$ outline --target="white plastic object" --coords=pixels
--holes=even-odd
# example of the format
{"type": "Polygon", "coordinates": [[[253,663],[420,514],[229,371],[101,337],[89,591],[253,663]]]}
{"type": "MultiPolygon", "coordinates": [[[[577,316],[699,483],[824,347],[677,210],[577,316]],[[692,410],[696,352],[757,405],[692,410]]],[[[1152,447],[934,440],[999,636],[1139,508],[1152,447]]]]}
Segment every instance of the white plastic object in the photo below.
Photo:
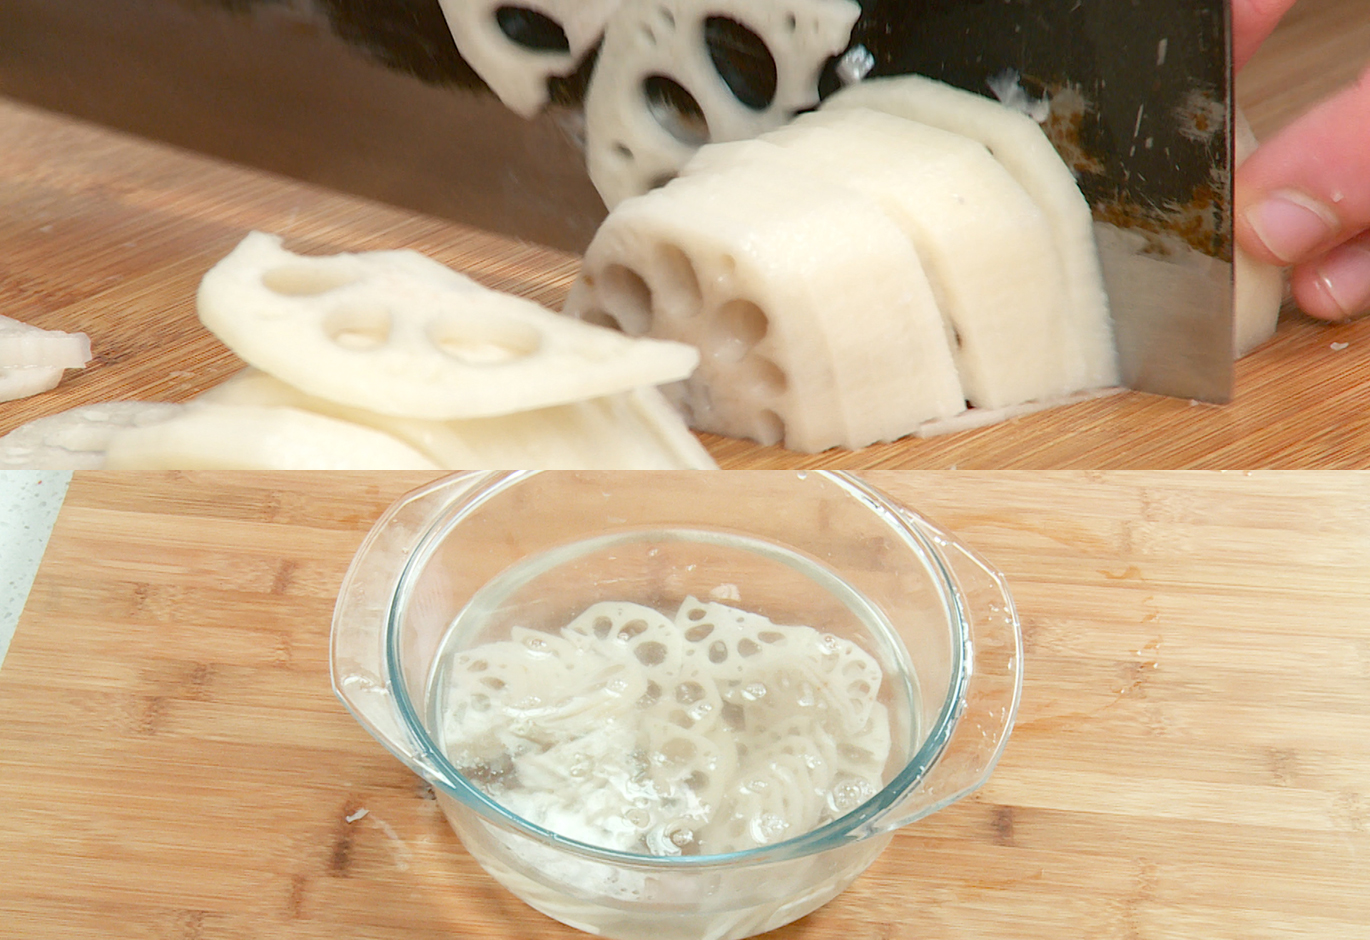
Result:
{"type": "Polygon", "coordinates": [[[619,0],[469,0],[439,0],[459,53],[507,107],[526,118],[534,117],[548,102],[548,80],[554,76],[569,76],[598,41],[619,0]],[[565,47],[521,41],[515,33],[515,24],[528,19],[527,13],[542,17],[560,29],[565,47]]]}
{"type": "MultiPolygon", "coordinates": [[[[582,271],[567,300],[566,312],[636,334],[685,340],[701,348],[701,366],[686,383],[664,389],[696,428],[811,452],[837,446],[855,448],[909,434],[920,422],[964,411],[965,403],[940,316],[917,256],[907,238],[879,208],[855,191],[784,165],[760,167],[742,165],[723,173],[686,174],[666,187],[620,204],[603,224],[586,253],[582,271]]],[[[714,146],[733,148],[770,146],[749,141],[714,146]]]]}
{"type": "Polygon", "coordinates": [[[0,438],[0,467],[30,467],[54,470],[89,470],[101,468],[105,462],[105,452],[110,440],[123,428],[147,426],[167,420],[181,412],[185,406],[170,403],[131,401],[116,401],[82,406],[33,420],[0,438]]]}
{"type": "Polygon", "coordinates": [[[1107,298],[1094,237],[1092,213],[1071,172],[1034,119],[989,98],[920,76],[911,75],[867,80],[841,89],[822,103],[824,109],[862,107],[882,111],[966,136],[983,144],[1037,203],[1053,227],[1069,298],[1068,311],[1072,335],[1078,338],[1082,358],[1093,365],[1080,388],[1101,388],[1119,385],[1120,379],[1107,298]]]}
{"type": "Polygon", "coordinates": [[[91,358],[91,344],[87,334],[42,329],[5,316],[0,316],[0,370],[18,367],[37,367],[56,368],[60,370],[84,368],[91,358]]]}
{"type": "Polygon", "coordinates": [[[682,379],[693,371],[698,355],[687,345],[635,339],[560,316],[528,300],[490,289],[414,251],[385,251],[315,257],[297,255],[283,248],[279,237],[254,231],[203,277],[197,299],[201,321],[246,362],[312,395],[384,414],[438,420],[484,417],[558,405],[682,379]]]}
{"type": "Polygon", "coordinates": [[[587,162],[591,178],[608,207],[613,208],[626,197],[642,194],[675,175],[701,143],[745,139],[788,122],[794,114],[818,102],[818,78],[828,59],[844,51],[861,8],[852,0],[625,0],[607,25],[604,40],[586,96],[587,162]],[[706,41],[706,29],[711,22],[760,40],[774,65],[774,89],[753,89],[745,103],[725,79],[706,41]]]}
{"type": "Polygon", "coordinates": [[[978,408],[999,408],[1028,401],[1056,398],[1085,387],[1098,364],[1085,363],[1064,311],[1068,305],[1059,257],[1048,221],[1028,195],[981,144],[957,134],[868,109],[844,109],[803,115],[790,125],[762,136],[756,145],[705,149],[686,171],[705,165],[712,172],[728,172],[726,161],[745,156],[760,168],[783,161],[836,183],[844,183],[882,208],[914,245],[951,338],[953,354],[966,400],[978,408]]]}
{"type": "MultiPolygon", "coordinates": [[[[1234,244],[1233,272],[1234,276],[1234,355],[1239,359],[1275,335],[1285,290],[1285,272],[1283,268],[1257,261],[1239,245],[1234,244]]],[[[1235,170],[1258,147],[1258,141],[1242,110],[1237,108],[1234,115],[1235,170]]]]}
{"type": "Polygon", "coordinates": [[[162,422],[118,430],[107,443],[105,467],[112,470],[178,470],[195,469],[258,470],[435,470],[441,468],[409,446],[379,431],[291,408],[238,406],[203,403],[192,405],[162,422]]]}
{"type": "Polygon", "coordinates": [[[580,402],[497,417],[444,422],[386,416],[309,396],[261,372],[249,368],[200,396],[199,401],[223,404],[291,407],[374,428],[409,444],[446,469],[605,469],[638,470],[661,469],[716,469],[716,463],[656,388],[643,388],[580,402]]]}

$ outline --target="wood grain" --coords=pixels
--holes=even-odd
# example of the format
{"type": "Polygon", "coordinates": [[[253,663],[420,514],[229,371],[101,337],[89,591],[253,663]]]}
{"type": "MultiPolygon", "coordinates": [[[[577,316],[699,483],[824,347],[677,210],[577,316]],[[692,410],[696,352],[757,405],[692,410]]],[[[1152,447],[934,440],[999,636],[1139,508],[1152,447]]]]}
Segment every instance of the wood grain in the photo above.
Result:
{"type": "MultiPolygon", "coordinates": [[[[1001,764],[979,794],[901,831],[875,865],[834,903],[772,936],[780,940],[1163,938],[1370,938],[1370,582],[1370,474],[1011,473],[877,472],[867,478],[961,536],[1007,575],[1024,625],[1026,676],[1020,716],[1001,764]]],[[[344,570],[372,519],[421,477],[352,474],[76,476],[0,679],[0,935],[28,940],[306,938],[558,938],[582,936],[530,911],[482,873],[448,829],[427,788],[355,724],[328,688],[327,643],[331,607],[344,570]]]]}
{"type": "MultiPolygon", "coordinates": [[[[252,228],[282,233],[290,247],[311,253],[410,246],[489,283],[558,307],[577,270],[576,257],[482,233],[447,221],[274,177],[0,100],[0,310],[44,327],[88,331],[97,361],[51,393],[21,402],[0,403],[0,434],[34,418],[86,403],[121,398],[182,401],[220,382],[241,367],[239,361],[197,322],[192,297],[202,274],[252,228]]],[[[1328,327],[1288,309],[1274,340],[1237,365],[1236,402],[1221,408],[1133,393],[1095,400],[933,440],[907,440],[859,451],[802,455],[707,435],[704,441],[723,467],[972,468],[1277,468],[1370,466],[1370,418],[1364,405],[1370,373],[1370,321],[1328,327]]],[[[1303,0],[1241,76],[1238,93],[1259,133],[1267,134],[1370,63],[1370,22],[1362,0],[1303,0]]]]}

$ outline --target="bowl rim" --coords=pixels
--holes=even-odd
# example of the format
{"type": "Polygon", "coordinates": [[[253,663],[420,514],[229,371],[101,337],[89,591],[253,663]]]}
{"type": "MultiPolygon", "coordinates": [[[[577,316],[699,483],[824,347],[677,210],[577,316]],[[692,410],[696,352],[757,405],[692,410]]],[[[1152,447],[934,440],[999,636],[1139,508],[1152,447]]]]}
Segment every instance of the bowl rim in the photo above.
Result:
{"type": "MultiPolygon", "coordinates": [[[[409,693],[403,671],[400,645],[401,621],[418,578],[450,530],[495,497],[545,471],[522,471],[487,475],[485,484],[466,492],[429,525],[405,561],[385,611],[384,638],[386,678],[403,725],[421,755],[422,763],[438,777],[428,782],[497,827],[601,863],[644,870],[679,870],[782,861],[813,854],[881,834],[880,819],[896,810],[936,764],[949,745],[964,707],[973,661],[969,612],[959,585],[936,545],[917,525],[927,520],[857,477],[843,471],[797,471],[799,480],[812,476],[831,482],[882,520],[922,560],[938,591],[957,635],[951,645],[952,667],[948,691],[925,739],[897,773],[871,798],[843,816],[785,840],[729,853],[683,856],[660,856],[618,850],[573,839],[536,824],[511,811],[465,778],[431,737],[409,693]]],[[[847,588],[875,610],[879,607],[853,588],[847,588]]],[[[933,805],[928,813],[959,797],[933,805]]]]}

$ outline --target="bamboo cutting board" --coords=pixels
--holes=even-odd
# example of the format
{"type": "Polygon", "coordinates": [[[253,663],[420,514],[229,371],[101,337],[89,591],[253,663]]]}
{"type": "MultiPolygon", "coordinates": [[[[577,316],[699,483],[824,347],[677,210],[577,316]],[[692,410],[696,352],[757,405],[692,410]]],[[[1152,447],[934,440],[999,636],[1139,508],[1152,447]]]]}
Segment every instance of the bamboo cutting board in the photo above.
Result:
{"type": "MultiPolygon", "coordinates": [[[[47,328],[88,331],[93,339],[96,362],[52,392],[26,401],[0,404],[0,434],[35,418],[86,403],[124,398],[182,401],[216,385],[242,364],[197,323],[193,301],[199,278],[252,228],[281,233],[294,250],[309,252],[403,248],[419,250],[490,285],[558,308],[577,270],[576,257],[472,230],[457,224],[270,176],[0,100],[0,311],[47,328]]],[[[1370,375],[1370,321],[1328,327],[1288,310],[1276,339],[1237,365],[1236,401],[1222,408],[1134,393],[1096,400],[930,440],[907,440],[859,451],[804,455],[706,435],[705,444],[725,468],[797,466],[863,468],[1135,468],[1370,467],[1370,412],[1364,406],[1370,375]]],[[[1303,0],[1240,78],[1237,91],[1259,133],[1281,126],[1309,103],[1352,79],[1370,59],[1370,23],[1362,0],[1303,0]]]]}
{"type": "MultiPolygon", "coordinates": [[[[1370,516],[1370,475],[1117,474],[1108,475],[872,473],[869,479],[956,532],[1008,575],[1025,629],[1026,675],[1019,721],[996,773],[977,795],[900,832],[874,866],[831,905],[772,935],[778,940],[1280,938],[1370,938],[1370,516]]],[[[483,874],[448,829],[427,788],[358,727],[330,692],[326,656],[330,611],[343,571],[373,518],[418,478],[342,474],[242,476],[205,474],[156,477],[76,476],[0,678],[0,936],[29,940],[303,938],[562,938],[582,936],[529,910],[483,874]]]]}

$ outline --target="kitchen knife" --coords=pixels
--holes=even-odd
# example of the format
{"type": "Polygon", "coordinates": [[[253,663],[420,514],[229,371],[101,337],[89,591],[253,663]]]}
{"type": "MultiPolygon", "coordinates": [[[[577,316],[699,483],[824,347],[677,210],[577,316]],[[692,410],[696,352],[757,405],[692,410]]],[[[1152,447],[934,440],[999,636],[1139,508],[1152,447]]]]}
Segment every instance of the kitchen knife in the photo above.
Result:
{"type": "MultiPolygon", "coordinates": [[[[570,75],[550,79],[550,107],[530,121],[504,107],[459,54],[437,0],[0,0],[0,94],[291,176],[572,251],[583,251],[606,212],[584,169],[582,104],[595,59],[592,50],[570,75]]],[[[870,66],[869,77],[917,72],[981,94],[1014,94],[1050,105],[1044,128],[1074,171],[1093,212],[1125,384],[1134,389],[1213,402],[1227,401],[1232,387],[1231,81],[1228,0],[864,0],[849,45],[870,66]]],[[[504,23],[529,43],[542,42],[540,17],[509,5],[504,23]]],[[[745,83],[754,53],[744,45],[720,53],[735,81],[745,83]]],[[[825,93],[840,87],[839,57],[833,57],[819,87],[825,93]]]]}

